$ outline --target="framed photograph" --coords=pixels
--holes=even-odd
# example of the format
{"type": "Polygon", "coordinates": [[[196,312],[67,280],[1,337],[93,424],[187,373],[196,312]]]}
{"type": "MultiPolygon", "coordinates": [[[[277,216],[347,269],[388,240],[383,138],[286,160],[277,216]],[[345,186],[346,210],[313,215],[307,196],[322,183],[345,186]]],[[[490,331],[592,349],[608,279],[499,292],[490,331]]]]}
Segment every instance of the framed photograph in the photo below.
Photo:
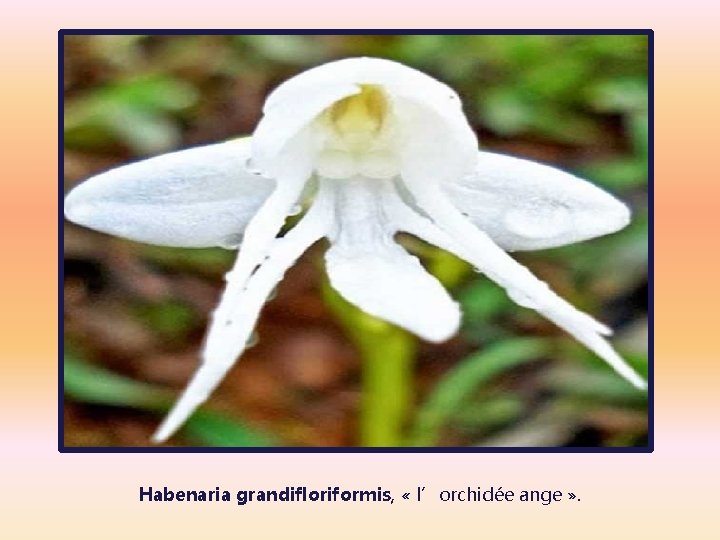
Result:
{"type": "Polygon", "coordinates": [[[64,452],[283,452],[652,452],[652,273],[653,37],[651,31],[270,31],[62,31],[60,35],[59,141],[60,268],[59,449],[64,452]]]}

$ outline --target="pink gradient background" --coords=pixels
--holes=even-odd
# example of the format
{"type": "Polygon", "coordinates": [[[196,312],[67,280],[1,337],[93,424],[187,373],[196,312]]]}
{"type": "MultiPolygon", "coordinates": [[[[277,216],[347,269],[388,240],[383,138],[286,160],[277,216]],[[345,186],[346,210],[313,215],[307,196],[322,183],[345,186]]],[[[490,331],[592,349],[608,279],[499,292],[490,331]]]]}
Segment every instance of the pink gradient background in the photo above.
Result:
{"type": "Polygon", "coordinates": [[[0,414],[2,441],[0,505],[4,538],[195,538],[202,536],[278,538],[285,537],[426,538],[498,536],[504,538],[717,538],[717,505],[720,398],[717,389],[716,321],[718,257],[712,249],[718,224],[717,132],[720,89],[718,7],[707,1],[687,0],[674,9],[669,3],[603,1],[594,5],[566,1],[481,3],[446,0],[439,5],[368,0],[361,3],[266,0],[255,5],[238,2],[154,3],[127,0],[120,6],[107,3],[42,0],[3,7],[4,30],[0,35],[0,112],[4,194],[0,200],[5,262],[2,266],[0,414]],[[565,27],[654,28],[656,79],[656,451],[652,454],[556,454],[373,455],[203,454],[194,455],[64,454],[57,453],[57,277],[57,29],[62,28],[140,27],[319,28],[348,27],[427,28],[560,28],[565,27]],[[298,484],[360,488],[384,485],[399,494],[423,483],[429,493],[472,485],[573,490],[583,501],[548,506],[427,503],[399,505],[157,505],[137,502],[139,484],[180,488],[272,488],[298,484]]]}

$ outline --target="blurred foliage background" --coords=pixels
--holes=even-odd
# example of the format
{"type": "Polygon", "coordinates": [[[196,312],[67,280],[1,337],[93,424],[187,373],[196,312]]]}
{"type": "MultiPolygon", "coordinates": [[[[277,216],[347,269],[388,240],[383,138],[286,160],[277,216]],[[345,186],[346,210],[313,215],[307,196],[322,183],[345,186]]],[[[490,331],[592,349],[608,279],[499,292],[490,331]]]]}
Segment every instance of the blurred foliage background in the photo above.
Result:
{"type": "MultiPolygon", "coordinates": [[[[298,36],[67,36],[65,42],[65,188],[121,162],[163,152],[252,133],[268,91],[291,75],[322,62],[341,57],[365,55],[392,58],[432,74],[457,89],[484,148],[552,163],[594,181],[633,207],[633,224],[615,235],[564,248],[519,254],[518,258],[568,300],[616,328],[615,344],[639,371],[647,373],[648,142],[647,45],[646,36],[298,36]]],[[[442,346],[413,341],[410,368],[414,382],[399,444],[423,446],[643,446],[647,444],[647,401],[589,352],[533,312],[514,305],[498,287],[447,254],[408,238],[405,244],[446,284],[464,308],[463,332],[442,346]]],[[[65,444],[69,446],[146,446],[162,415],[195,369],[207,319],[216,302],[235,253],[219,249],[183,250],[136,244],[65,224],[65,444]]],[[[169,444],[176,445],[257,446],[342,446],[363,444],[358,416],[362,395],[362,340],[353,339],[343,321],[353,310],[329,291],[322,273],[322,246],[316,246],[291,270],[263,314],[258,329],[259,338],[208,403],[169,444]]]]}

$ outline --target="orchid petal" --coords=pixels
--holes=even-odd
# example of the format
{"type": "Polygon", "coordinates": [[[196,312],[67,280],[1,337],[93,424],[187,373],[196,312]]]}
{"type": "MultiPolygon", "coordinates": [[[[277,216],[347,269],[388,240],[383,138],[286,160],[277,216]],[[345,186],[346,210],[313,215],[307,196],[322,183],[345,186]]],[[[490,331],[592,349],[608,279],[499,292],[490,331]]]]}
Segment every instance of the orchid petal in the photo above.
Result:
{"type": "Polygon", "coordinates": [[[236,247],[248,222],[274,189],[274,181],[252,174],[246,167],[250,146],[249,138],[174,152],[117,168],[96,176],[74,188],[65,199],[65,216],[71,221],[93,229],[138,241],[160,245],[183,247],[236,247]]]}
{"type": "Polygon", "coordinates": [[[283,178],[274,192],[266,200],[247,225],[244,238],[234,265],[228,276],[228,293],[241,292],[251,275],[264,261],[272,247],[287,217],[298,202],[305,186],[306,180],[300,176],[292,178],[283,178]]]}
{"type": "Polygon", "coordinates": [[[411,177],[423,174],[431,169],[437,182],[446,182],[463,175],[474,167],[477,154],[477,141],[461,112],[459,116],[445,117],[433,110],[429,110],[421,103],[401,99],[396,101],[394,106],[398,124],[399,138],[402,142],[400,146],[401,175],[411,177]],[[439,138],[438,133],[443,133],[439,138]]]}
{"type": "Polygon", "coordinates": [[[507,250],[530,250],[560,246],[615,232],[629,223],[630,215],[628,208],[614,197],[590,183],[558,169],[531,161],[488,152],[479,152],[475,173],[442,185],[454,205],[501,247],[507,250]]]}
{"type": "Polygon", "coordinates": [[[277,158],[290,142],[301,133],[317,116],[334,103],[346,97],[359,93],[361,89],[355,84],[332,81],[326,86],[308,89],[302,100],[281,101],[271,105],[269,100],[264,108],[264,114],[253,135],[253,164],[272,175],[277,168],[277,158]]]}
{"type": "Polygon", "coordinates": [[[361,180],[348,180],[336,186],[338,213],[337,229],[331,239],[331,247],[326,254],[326,268],[331,284],[344,298],[364,311],[408,330],[429,341],[438,342],[446,340],[456,332],[459,326],[460,316],[458,305],[452,300],[439,282],[423,268],[416,257],[410,255],[393,240],[396,229],[383,213],[383,196],[380,192],[380,181],[376,187],[361,180]]]}
{"type": "Polygon", "coordinates": [[[293,209],[301,204],[307,182],[311,175],[310,165],[311,159],[307,152],[308,138],[306,133],[301,133],[291,141],[276,167],[276,188],[260,207],[247,225],[243,242],[240,247],[239,253],[231,272],[233,278],[229,283],[229,290],[236,288],[240,292],[252,273],[263,261],[289,215],[293,213],[293,209]]]}
{"type": "MultiPolygon", "coordinates": [[[[287,118],[308,117],[315,111],[319,112],[321,101],[330,104],[335,91],[339,99],[343,97],[341,89],[353,87],[359,91],[359,85],[378,85],[389,98],[398,120],[400,146],[409,146],[401,151],[404,158],[403,167],[422,166],[426,158],[436,157],[445,161],[443,170],[449,170],[448,163],[453,164],[456,170],[466,170],[473,165],[477,151],[477,140],[463,113],[460,100],[456,92],[443,83],[419,71],[399,63],[380,58],[350,58],[324,64],[301,73],[285,82],[273,91],[266,101],[265,116],[258,129],[262,130],[263,123],[283,125],[287,118]],[[309,114],[295,112],[299,108],[309,114]]],[[[256,132],[255,138],[256,142],[261,140],[256,132]]]]}
{"type": "Polygon", "coordinates": [[[181,397],[160,426],[153,438],[157,442],[162,442],[172,435],[187,419],[199,405],[203,403],[233,365],[246,347],[261,311],[267,299],[288,268],[313,244],[328,232],[330,225],[330,200],[326,197],[319,197],[301,221],[283,237],[275,239],[267,259],[238,294],[238,287],[231,279],[218,307],[212,317],[212,322],[203,349],[201,365],[181,397]]]}
{"type": "Polygon", "coordinates": [[[535,310],[562,328],[602,358],[622,376],[639,389],[645,389],[647,384],[614,350],[602,336],[611,334],[610,329],[574,307],[550,290],[548,286],[494,243],[490,237],[467,220],[446,198],[437,185],[425,179],[416,178],[414,182],[406,183],[421,209],[436,223],[429,237],[422,234],[429,229],[427,225],[416,227],[411,224],[412,232],[465,259],[495,282],[505,288],[511,299],[520,305],[535,310]]]}
{"type": "Polygon", "coordinates": [[[434,110],[441,116],[448,119],[462,117],[461,103],[457,94],[452,88],[422,72],[394,61],[378,58],[361,57],[337,60],[307,70],[288,80],[278,87],[268,96],[264,110],[266,112],[290,103],[299,104],[321,90],[328,92],[330,88],[341,88],[345,85],[377,85],[393,96],[412,100],[434,110]]]}

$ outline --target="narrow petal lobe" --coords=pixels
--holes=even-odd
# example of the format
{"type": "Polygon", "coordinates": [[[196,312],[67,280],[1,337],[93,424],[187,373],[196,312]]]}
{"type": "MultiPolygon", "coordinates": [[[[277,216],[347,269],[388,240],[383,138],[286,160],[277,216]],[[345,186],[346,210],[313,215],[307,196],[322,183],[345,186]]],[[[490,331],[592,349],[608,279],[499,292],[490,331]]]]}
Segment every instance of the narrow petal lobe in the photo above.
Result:
{"type": "Polygon", "coordinates": [[[245,348],[265,302],[286,271],[308,247],[324,236],[330,227],[330,201],[324,197],[318,199],[301,221],[283,237],[275,239],[265,261],[244,286],[237,286],[231,272],[228,285],[219,305],[212,317],[212,323],[203,349],[201,365],[181,397],[170,412],[154,436],[153,441],[162,442],[172,435],[207,398],[234,364],[245,348]]]}
{"type": "Polygon", "coordinates": [[[431,226],[415,226],[419,235],[428,231],[427,239],[465,259],[490,278],[506,289],[510,298],[520,305],[535,310],[562,328],[602,358],[627,380],[639,389],[645,389],[647,384],[614,350],[602,336],[611,334],[610,329],[574,307],[556,294],[546,285],[494,243],[490,237],[467,220],[445,197],[438,187],[430,182],[409,182],[408,187],[419,205],[435,223],[431,226]]]}

